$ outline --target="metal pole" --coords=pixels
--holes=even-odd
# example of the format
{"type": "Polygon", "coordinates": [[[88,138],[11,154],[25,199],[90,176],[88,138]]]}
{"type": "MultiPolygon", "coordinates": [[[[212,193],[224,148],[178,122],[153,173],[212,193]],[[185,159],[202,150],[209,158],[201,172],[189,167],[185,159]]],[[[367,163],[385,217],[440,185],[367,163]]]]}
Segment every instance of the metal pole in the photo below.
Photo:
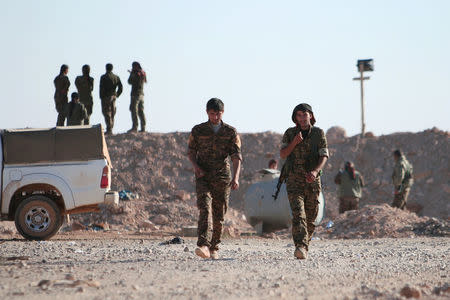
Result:
{"type": "Polygon", "coordinates": [[[364,109],[364,95],[363,80],[364,82],[363,73],[363,64],[359,64],[360,77],[361,91],[361,137],[364,137],[365,135],[365,126],[364,109]]]}

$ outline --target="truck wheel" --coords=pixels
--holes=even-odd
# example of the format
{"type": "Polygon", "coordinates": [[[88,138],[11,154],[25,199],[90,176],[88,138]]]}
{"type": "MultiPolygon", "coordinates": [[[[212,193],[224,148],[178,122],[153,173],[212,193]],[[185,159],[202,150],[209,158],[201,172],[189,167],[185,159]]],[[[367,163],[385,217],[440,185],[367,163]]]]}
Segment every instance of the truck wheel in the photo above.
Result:
{"type": "Polygon", "coordinates": [[[49,239],[57,233],[62,224],[61,221],[62,220],[59,207],[50,199],[44,196],[36,195],[26,199],[19,204],[15,213],[15,224],[18,231],[24,238],[31,240],[45,240],[49,239]]]}

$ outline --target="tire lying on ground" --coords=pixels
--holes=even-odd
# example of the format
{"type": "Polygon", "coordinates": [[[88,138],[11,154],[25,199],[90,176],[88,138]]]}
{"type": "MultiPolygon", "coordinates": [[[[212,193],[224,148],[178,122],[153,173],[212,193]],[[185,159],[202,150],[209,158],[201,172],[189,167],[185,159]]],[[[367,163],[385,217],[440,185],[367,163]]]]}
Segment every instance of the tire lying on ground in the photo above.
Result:
{"type": "Polygon", "coordinates": [[[49,239],[57,233],[62,224],[61,211],[54,201],[42,195],[33,195],[22,201],[17,208],[15,215],[15,226],[20,234],[27,239],[32,240],[45,240],[49,239]]]}

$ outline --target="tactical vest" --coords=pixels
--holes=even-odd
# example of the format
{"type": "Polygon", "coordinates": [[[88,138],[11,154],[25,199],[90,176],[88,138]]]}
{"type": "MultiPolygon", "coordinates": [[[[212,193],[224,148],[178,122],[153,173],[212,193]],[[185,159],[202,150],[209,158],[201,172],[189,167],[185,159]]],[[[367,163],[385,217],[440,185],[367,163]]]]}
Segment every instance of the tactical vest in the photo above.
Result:
{"type": "MultiPolygon", "coordinates": [[[[321,134],[321,130],[318,128],[313,126],[309,134],[305,139],[310,139],[309,143],[310,145],[309,152],[305,159],[304,168],[305,172],[310,172],[316,168],[319,162],[319,144],[322,137],[321,134]]],[[[286,170],[288,174],[291,172],[295,164],[295,157],[293,151],[287,158],[285,163],[286,165],[286,170]]],[[[298,126],[295,130],[295,135],[301,130],[298,126]]]]}
{"type": "Polygon", "coordinates": [[[309,139],[310,138],[311,139],[310,144],[310,152],[306,159],[305,166],[306,171],[309,172],[316,168],[319,162],[319,145],[321,137],[321,133],[320,129],[316,127],[312,127],[311,130],[309,139]]]}

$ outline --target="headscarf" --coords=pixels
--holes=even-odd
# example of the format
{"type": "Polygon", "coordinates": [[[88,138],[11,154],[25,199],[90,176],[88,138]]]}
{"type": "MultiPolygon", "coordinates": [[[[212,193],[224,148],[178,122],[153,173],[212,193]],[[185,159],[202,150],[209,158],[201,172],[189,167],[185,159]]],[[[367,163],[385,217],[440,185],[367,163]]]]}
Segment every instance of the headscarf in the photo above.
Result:
{"type": "Polygon", "coordinates": [[[135,61],[135,62],[132,63],[132,67],[137,70],[137,75],[145,82],[147,82],[146,73],[142,68],[140,64],[141,63],[139,63],[135,61]]]}
{"type": "Polygon", "coordinates": [[[298,111],[302,111],[304,112],[308,111],[311,115],[311,125],[314,125],[316,122],[312,109],[312,108],[309,104],[303,103],[301,103],[294,108],[292,115],[292,121],[296,124],[297,124],[296,119],[296,114],[298,111]]]}

